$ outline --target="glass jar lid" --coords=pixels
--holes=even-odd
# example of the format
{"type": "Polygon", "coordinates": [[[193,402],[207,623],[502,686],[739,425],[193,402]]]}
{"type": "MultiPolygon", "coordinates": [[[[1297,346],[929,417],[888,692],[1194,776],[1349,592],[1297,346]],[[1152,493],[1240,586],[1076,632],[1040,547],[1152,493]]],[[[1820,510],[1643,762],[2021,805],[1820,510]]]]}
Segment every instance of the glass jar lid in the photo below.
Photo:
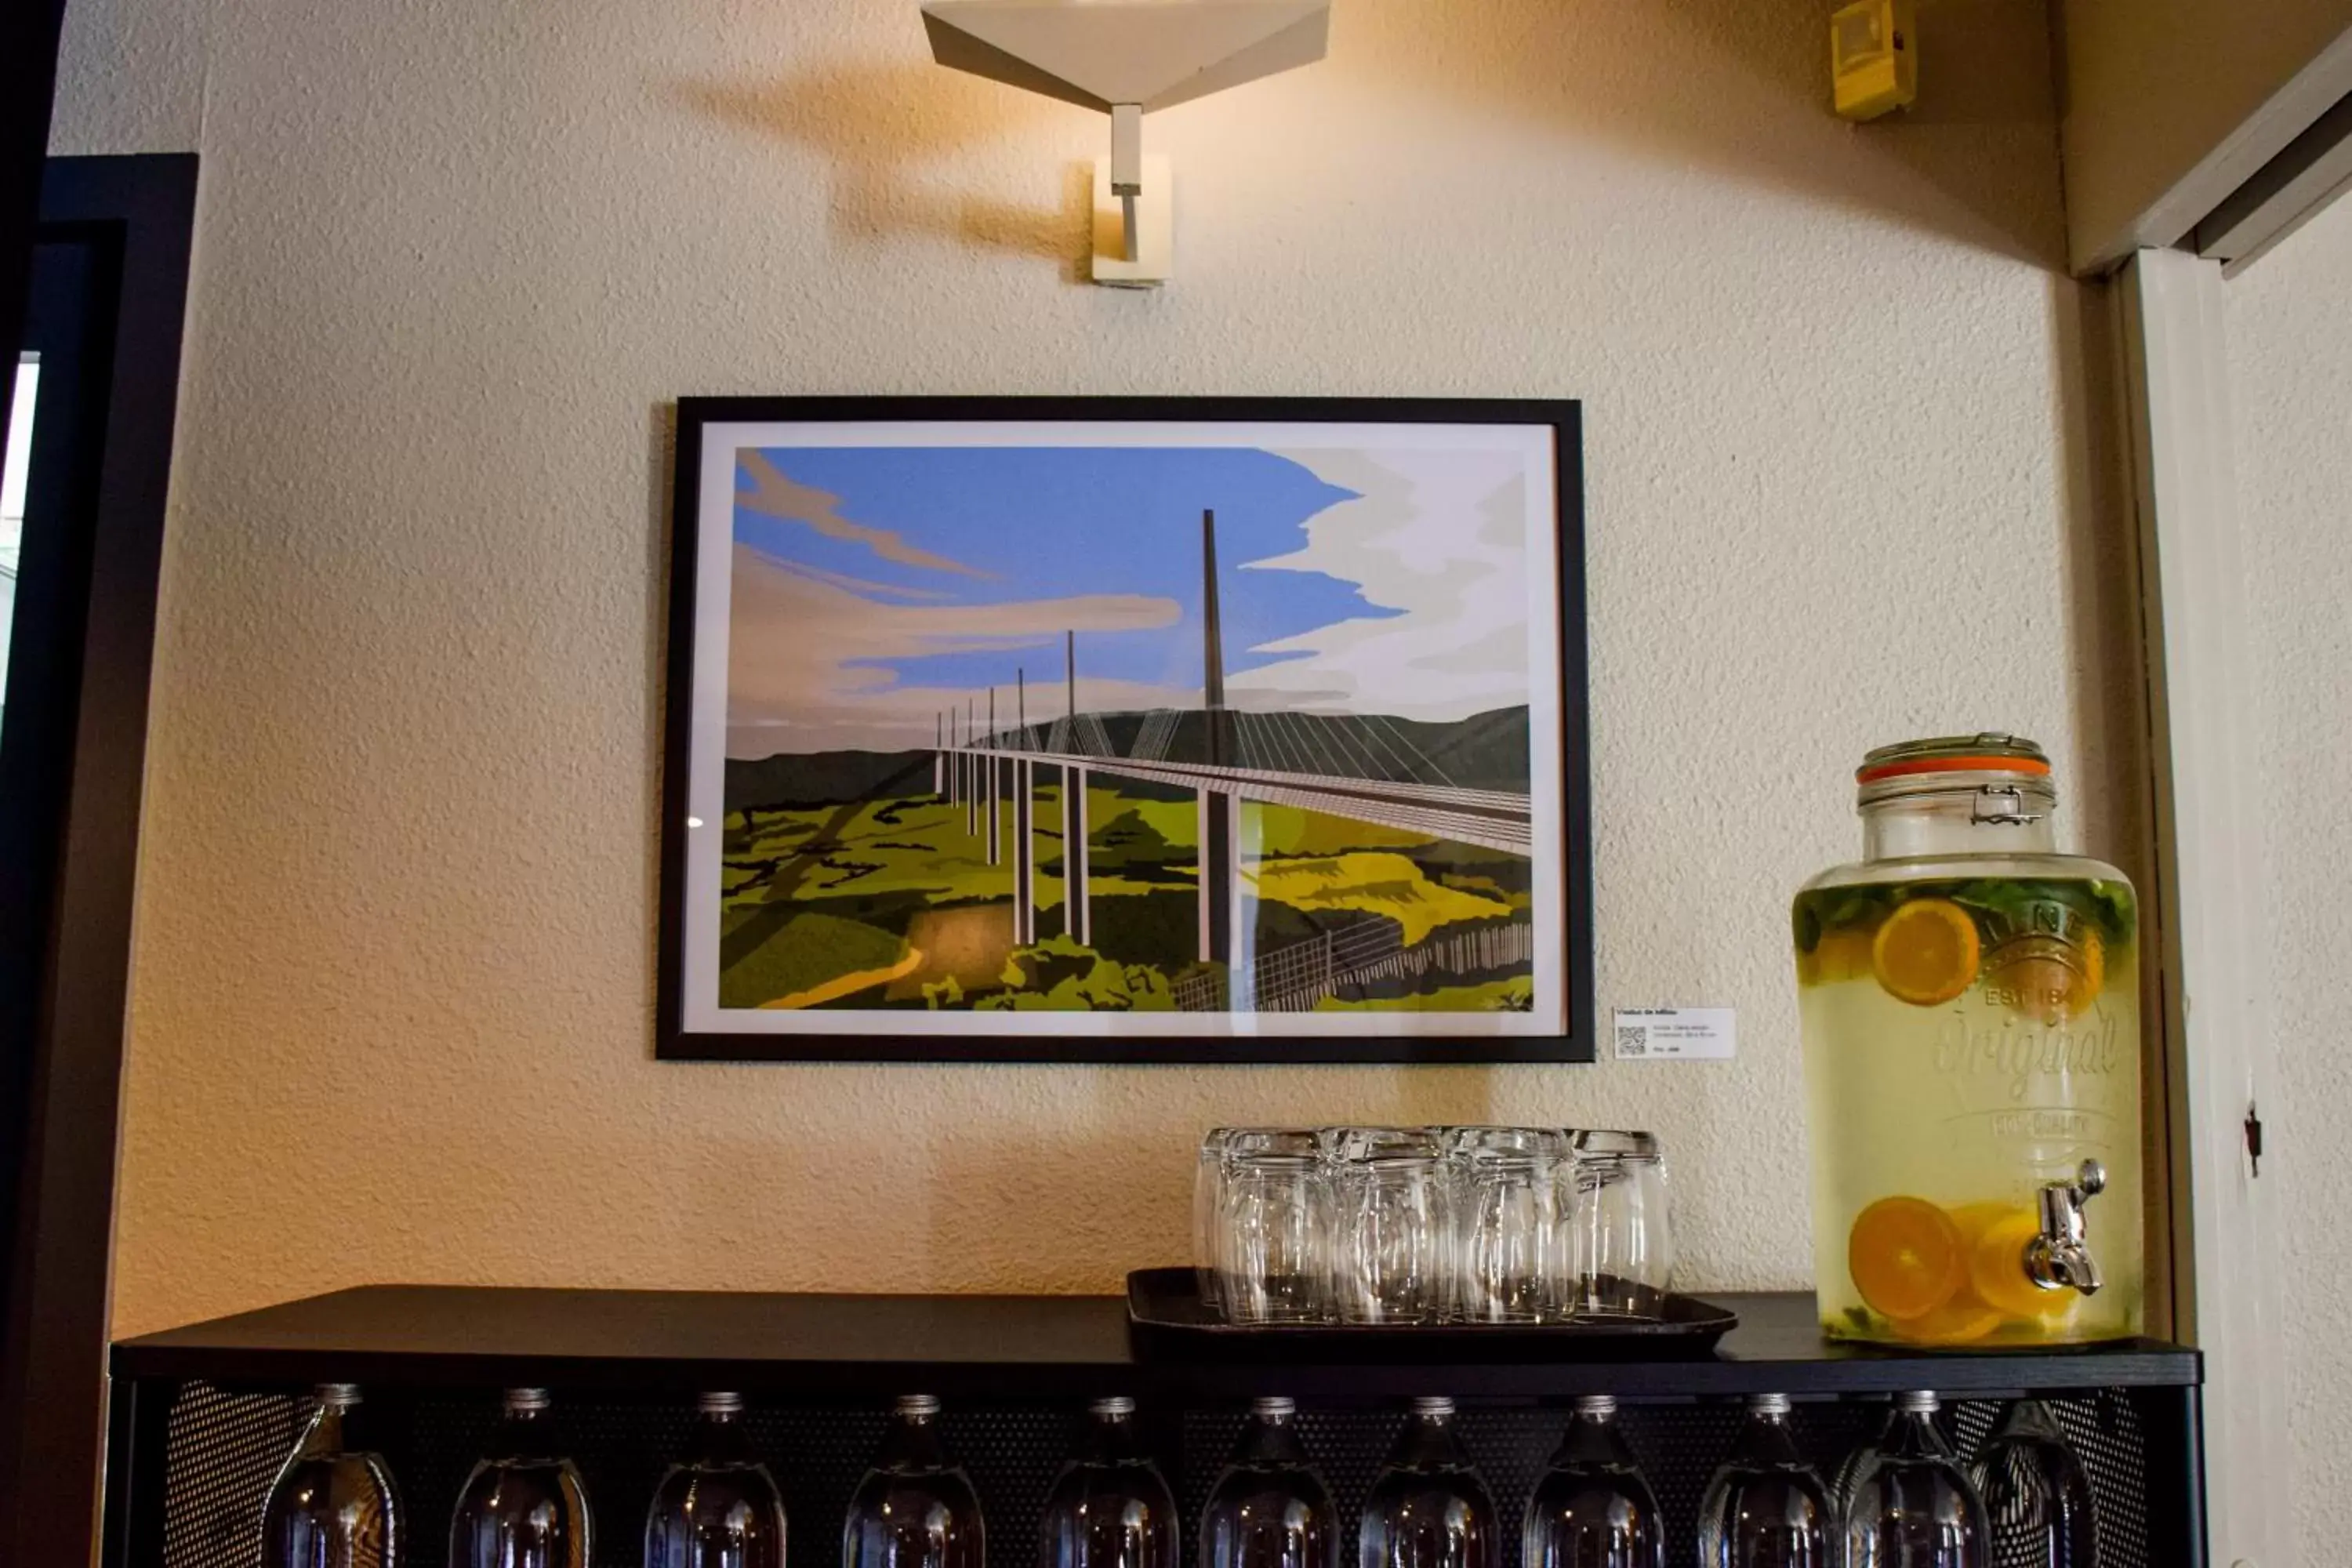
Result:
{"type": "Polygon", "coordinates": [[[1943,795],[1974,795],[1990,802],[1997,810],[1978,812],[1980,820],[2023,820],[2046,816],[2056,805],[2050,761],[2040,745],[2023,737],[1999,731],[1973,735],[1927,738],[1875,748],[1867,752],[1856,773],[1859,806],[1865,808],[1903,798],[1943,795]]]}

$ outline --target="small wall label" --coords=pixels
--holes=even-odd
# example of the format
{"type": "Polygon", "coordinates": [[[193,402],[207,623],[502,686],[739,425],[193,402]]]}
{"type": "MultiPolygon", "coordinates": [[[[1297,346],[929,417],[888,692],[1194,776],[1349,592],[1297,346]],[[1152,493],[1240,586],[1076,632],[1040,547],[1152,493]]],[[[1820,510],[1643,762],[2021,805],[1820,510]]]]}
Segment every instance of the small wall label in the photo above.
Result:
{"type": "Polygon", "coordinates": [[[1625,1060],[1728,1060],[1736,1056],[1735,1010],[1727,1007],[1619,1009],[1614,1012],[1614,1057],[1625,1060]]]}

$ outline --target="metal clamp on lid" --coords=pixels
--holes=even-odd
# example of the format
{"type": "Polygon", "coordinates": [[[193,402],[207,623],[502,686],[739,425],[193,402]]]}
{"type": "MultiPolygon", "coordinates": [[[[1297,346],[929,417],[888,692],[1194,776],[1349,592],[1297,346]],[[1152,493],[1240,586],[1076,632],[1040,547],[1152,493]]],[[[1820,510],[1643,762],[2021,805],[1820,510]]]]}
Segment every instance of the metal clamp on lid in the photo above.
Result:
{"type": "Polygon", "coordinates": [[[2025,793],[2013,785],[1985,784],[1977,791],[1972,805],[1971,817],[1975,823],[1989,825],[2012,825],[2035,822],[2049,815],[2047,796],[2029,804],[2025,793]]]}

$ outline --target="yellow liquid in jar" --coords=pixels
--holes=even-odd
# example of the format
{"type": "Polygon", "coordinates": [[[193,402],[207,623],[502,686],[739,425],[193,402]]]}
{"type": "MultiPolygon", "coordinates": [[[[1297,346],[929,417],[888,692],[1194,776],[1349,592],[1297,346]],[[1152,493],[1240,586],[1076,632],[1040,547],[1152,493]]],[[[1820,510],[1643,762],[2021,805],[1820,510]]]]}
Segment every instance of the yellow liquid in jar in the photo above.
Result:
{"type": "Polygon", "coordinates": [[[2135,905],[2128,884],[2095,879],[1985,876],[1819,886],[1799,895],[1793,910],[1811,1144],[1817,1289],[1823,1330],[1832,1337],[1921,1345],[1975,1346],[2105,1340],[2138,1333],[2143,1299],[2137,955],[2135,905]],[[2037,1195],[2043,1184],[2070,1180],[2085,1158],[2104,1165],[2108,1185],[2084,1208],[2089,1247],[2105,1278],[2098,1294],[2037,1290],[2022,1270],[2023,1246],[2038,1232],[2037,1195]]]}

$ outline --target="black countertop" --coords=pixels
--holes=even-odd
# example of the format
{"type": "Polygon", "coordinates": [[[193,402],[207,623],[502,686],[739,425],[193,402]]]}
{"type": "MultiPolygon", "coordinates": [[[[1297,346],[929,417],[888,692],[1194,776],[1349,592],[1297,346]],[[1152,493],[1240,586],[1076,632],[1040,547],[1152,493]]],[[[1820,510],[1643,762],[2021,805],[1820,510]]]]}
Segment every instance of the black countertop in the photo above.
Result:
{"type": "Polygon", "coordinates": [[[1809,1293],[1707,1293],[1742,1320],[1712,1355],[1594,1363],[1464,1360],[1458,1355],[1345,1362],[1234,1357],[1181,1360],[1139,1357],[1129,1344],[1125,1300],[1113,1297],[737,1293],[377,1285],[340,1291],[119,1342],[110,1357],[117,1377],[204,1381],[225,1386],[292,1388],[329,1380],[434,1388],[530,1384],[661,1394],[716,1385],[819,1398],[868,1398],[907,1392],[1045,1398],[1169,1392],[1197,1399],[1285,1393],[1329,1399],[1384,1399],[1438,1391],[1467,1397],[1554,1398],[1597,1391],[1637,1397],[1690,1397],[1772,1392],[1820,1395],[1926,1388],[1957,1395],[2076,1388],[2196,1384],[2202,1376],[2196,1351],[2156,1341],[2026,1352],[1893,1351],[1827,1343],[1819,1334],[1809,1293]]]}

